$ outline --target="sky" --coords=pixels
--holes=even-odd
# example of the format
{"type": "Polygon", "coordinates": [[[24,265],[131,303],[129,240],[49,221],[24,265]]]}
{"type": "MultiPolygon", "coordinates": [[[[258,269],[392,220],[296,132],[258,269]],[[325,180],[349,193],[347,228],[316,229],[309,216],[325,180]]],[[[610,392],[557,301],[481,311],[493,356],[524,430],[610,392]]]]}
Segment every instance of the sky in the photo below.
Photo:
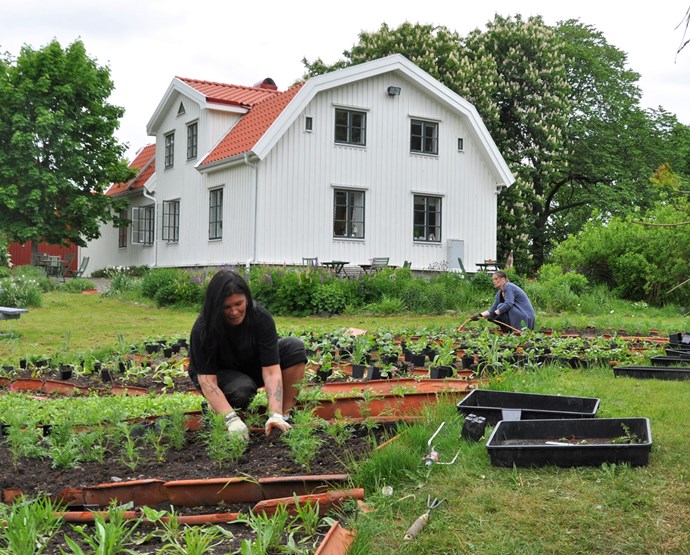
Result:
{"type": "Polygon", "coordinates": [[[329,65],[343,58],[342,53],[357,43],[360,31],[375,32],[384,23],[393,28],[405,22],[442,25],[463,36],[475,29],[484,30],[495,15],[526,17],[540,15],[549,26],[568,19],[577,19],[601,32],[609,43],[628,54],[628,67],[641,75],[642,108],[663,108],[676,115],[681,122],[690,126],[690,45],[677,55],[683,36],[682,20],[690,5],[690,0],[658,0],[633,7],[629,1],[609,0],[580,0],[574,3],[555,0],[442,0],[349,0],[339,4],[325,0],[265,0],[256,4],[199,0],[0,0],[0,51],[18,55],[23,44],[38,50],[56,38],[64,48],[80,38],[89,56],[110,69],[116,87],[109,101],[126,109],[116,137],[128,145],[127,158],[131,161],[138,149],[154,141],[145,133],[148,122],[175,76],[251,86],[270,76],[283,91],[304,74],[303,58],[312,61],[320,58],[329,65]]]}

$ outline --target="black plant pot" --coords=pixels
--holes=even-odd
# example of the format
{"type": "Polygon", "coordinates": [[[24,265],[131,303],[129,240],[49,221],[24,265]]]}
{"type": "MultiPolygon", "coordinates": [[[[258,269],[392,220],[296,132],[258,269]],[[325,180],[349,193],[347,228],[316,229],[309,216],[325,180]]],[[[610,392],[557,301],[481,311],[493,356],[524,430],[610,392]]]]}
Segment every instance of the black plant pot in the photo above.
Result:
{"type": "Polygon", "coordinates": [[[474,364],[474,356],[462,356],[461,359],[461,364],[463,369],[470,369],[471,365],[474,364]]]}
{"type": "Polygon", "coordinates": [[[412,363],[416,367],[420,368],[424,368],[425,364],[426,356],[425,354],[416,354],[407,352],[409,353],[405,355],[405,361],[412,363]]]}
{"type": "Polygon", "coordinates": [[[105,382],[111,382],[112,380],[112,376],[109,369],[108,369],[103,368],[100,372],[100,376],[102,381],[105,382]]]}
{"type": "Polygon", "coordinates": [[[352,367],[352,378],[355,379],[363,379],[367,370],[367,365],[359,364],[353,364],[352,367]]]}
{"type": "Polygon", "coordinates": [[[442,379],[452,377],[453,373],[453,366],[431,366],[429,370],[430,374],[430,379],[442,379]]]}
{"type": "Polygon", "coordinates": [[[384,368],[377,366],[369,366],[367,369],[367,381],[372,380],[376,380],[387,379],[391,378],[391,373],[389,372],[384,375],[382,372],[384,368]]]}
{"type": "Polygon", "coordinates": [[[160,345],[157,343],[150,343],[145,345],[145,349],[148,354],[150,354],[157,353],[160,349],[160,345]]]}
{"type": "Polygon", "coordinates": [[[5,365],[2,367],[3,371],[8,372],[13,372],[14,370],[14,366],[12,365],[5,365]]]}
{"type": "Polygon", "coordinates": [[[60,380],[64,380],[63,381],[71,379],[73,372],[73,366],[71,365],[65,364],[61,364],[59,368],[60,374],[60,380]]]}
{"type": "Polygon", "coordinates": [[[168,358],[172,357],[173,351],[174,350],[170,347],[167,347],[163,349],[163,353],[164,357],[168,358]]]}
{"type": "Polygon", "coordinates": [[[330,377],[331,376],[333,371],[332,368],[327,369],[323,370],[319,368],[316,372],[316,379],[317,381],[322,383],[327,381],[328,377],[330,377]]]}
{"type": "Polygon", "coordinates": [[[26,369],[27,367],[27,360],[25,359],[20,359],[19,363],[20,369],[26,369]]]}

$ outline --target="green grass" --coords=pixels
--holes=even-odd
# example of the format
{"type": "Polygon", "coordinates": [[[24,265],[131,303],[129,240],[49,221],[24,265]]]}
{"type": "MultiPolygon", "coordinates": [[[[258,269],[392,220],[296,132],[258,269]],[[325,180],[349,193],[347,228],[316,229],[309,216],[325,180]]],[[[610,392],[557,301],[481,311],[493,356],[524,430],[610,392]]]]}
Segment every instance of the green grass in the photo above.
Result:
{"type": "Polygon", "coordinates": [[[367,496],[376,510],[359,516],[356,525],[359,536],[353,553],[388,553],[415,554],[438,553],[524,554],[604,553],[609,554],[690,554],[690,474],[686,463],[690,458],[690,443],[687,439],[687,423],[690,418],[690,383],[614,378],[610,369],[566,370],[551,367],[535,374],[518,372],[504,376],[499,385],[502,389],[577,396],[595,396],[601,399],[600,417],[648,417],[651,421],[653,448],[648,466],[633,468],[621,464],[567,469],[554,467],[507,469],[492,466],[484,442],[475,443],[459,439],[461,421],[452,405],[440,407],[438,415],[400,437],[401,444],[377,455],[354,476],[367,486],[367,496]],[[427,442],[442,420],[447,422],[435,442],[442,461],[450,461],[459,448],[461,454],[454,465],[432,467],[430,471],[421,471],[421,457],[427,452],[427,442]],[[448,500],[432,513],[430,521],[414,542],[406,542],[402,539],[409,525],[424,512],[427,495],[448,500]],[[386,498],[379,494],[382,484],[394,484],[394,495],[386,498]],[[411,452],[417,455],[416,463],[410,462],[411,452]]]}

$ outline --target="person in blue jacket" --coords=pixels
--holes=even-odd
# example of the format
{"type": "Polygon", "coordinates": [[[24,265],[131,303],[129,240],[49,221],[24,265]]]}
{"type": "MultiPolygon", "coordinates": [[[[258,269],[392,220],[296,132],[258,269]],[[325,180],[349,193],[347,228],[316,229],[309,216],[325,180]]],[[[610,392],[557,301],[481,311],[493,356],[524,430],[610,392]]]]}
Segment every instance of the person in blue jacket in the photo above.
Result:
{"type": "Polygon", "coordinates": [[[495,271],[492,280],[494,287],[498,289],[494,303],[489,310],[472,315],[471,320],[476,321],[483,317],[489,321],[497,323],[505,333],[527,328],[534,329],[536,316],[532,304],[524,291],[519,287],[508,280],[507,275],[504,271],[495,271]]]}

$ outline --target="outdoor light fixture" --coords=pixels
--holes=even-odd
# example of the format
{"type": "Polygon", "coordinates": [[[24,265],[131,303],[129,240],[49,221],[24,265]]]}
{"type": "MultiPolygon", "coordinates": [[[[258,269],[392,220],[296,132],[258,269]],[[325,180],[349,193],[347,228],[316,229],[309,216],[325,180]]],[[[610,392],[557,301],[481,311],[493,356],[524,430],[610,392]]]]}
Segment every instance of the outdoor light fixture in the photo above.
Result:
{"type": "Polygon", "coordinates": [[[400,87],[396,86],[388,86],[387,91],[388,95],[392,97],[400,95],[401,89],[400,87]]]}

